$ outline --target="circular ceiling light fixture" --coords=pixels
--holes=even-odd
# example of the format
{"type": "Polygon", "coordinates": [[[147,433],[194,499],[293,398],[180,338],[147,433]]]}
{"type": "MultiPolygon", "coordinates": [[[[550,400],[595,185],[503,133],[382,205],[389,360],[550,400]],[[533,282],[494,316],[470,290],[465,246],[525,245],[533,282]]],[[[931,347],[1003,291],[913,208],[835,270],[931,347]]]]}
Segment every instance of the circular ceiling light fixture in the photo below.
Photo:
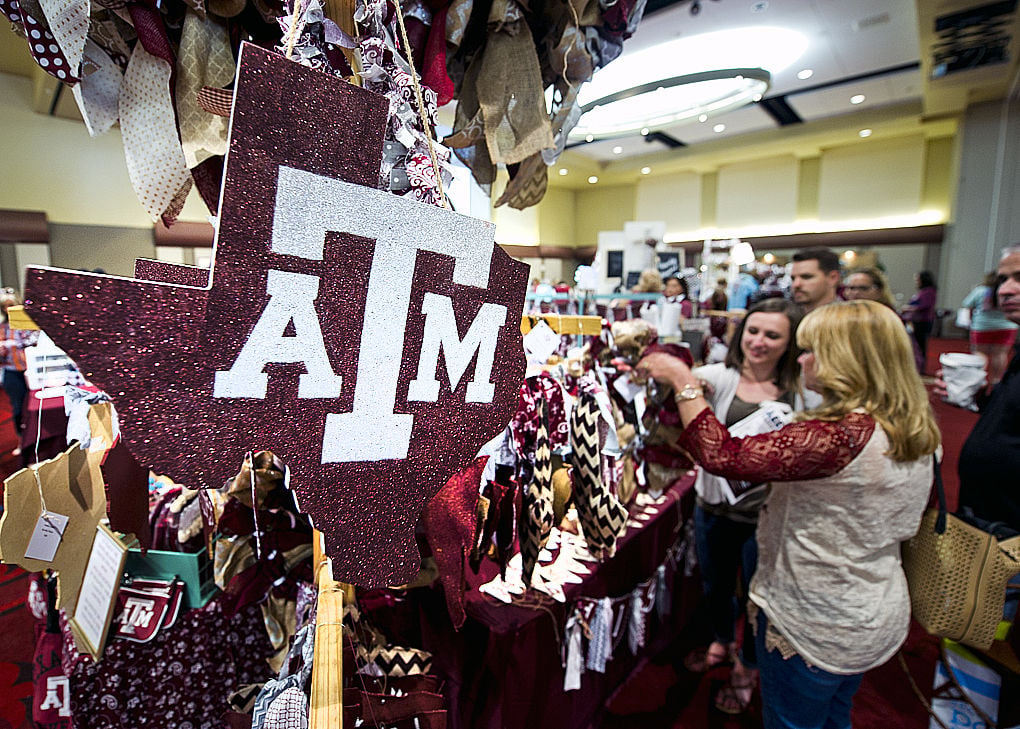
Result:
{"type": "Polygon", "coordinates": [[[570,136],[572,141],[581,141],[589,134],[597,137],[630,134],[647,127],[654,132],[663,127],[717,114],[752,102],[756,94],[764,96],[772,77],[794,64],[808,48],[807,36],[787,28],[764,26],[754,26],[725,30],[678,38],[633,52],[627,50],[616,60],[597,71],[591,81],[581,87],[577,96],[583,115],[578,126],[570,136]],[[667,71],[671,78],[662,78],[667,71]]]}
{"type": "Polygon", "coordinates": [[[645,128],[656,129],[721,113],[752,103],[755,96],[761,97],[768,88],[771,78],[770,72],[760,68],[735,68],[703,72],[659,80],[626,89],[592,101],[582,107],[582,116],[569,137],[577,140],[591,137],[604,139],[636,133],[645,128]]]}

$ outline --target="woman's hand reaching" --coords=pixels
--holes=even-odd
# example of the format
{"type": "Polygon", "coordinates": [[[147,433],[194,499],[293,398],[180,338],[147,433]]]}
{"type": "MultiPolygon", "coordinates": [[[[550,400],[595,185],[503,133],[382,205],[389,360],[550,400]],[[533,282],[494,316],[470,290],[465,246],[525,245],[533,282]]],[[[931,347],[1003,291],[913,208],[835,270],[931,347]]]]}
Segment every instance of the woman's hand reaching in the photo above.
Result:
{"type": "Polygon", "coordinates": [[[644,357],[638,362],[636,369],[638,373],[662,383],[670,385],[677,391],[689,384],[695,386],[699,384],[689,367],[680,358],[661,352],[655,352],[644,357]]]}

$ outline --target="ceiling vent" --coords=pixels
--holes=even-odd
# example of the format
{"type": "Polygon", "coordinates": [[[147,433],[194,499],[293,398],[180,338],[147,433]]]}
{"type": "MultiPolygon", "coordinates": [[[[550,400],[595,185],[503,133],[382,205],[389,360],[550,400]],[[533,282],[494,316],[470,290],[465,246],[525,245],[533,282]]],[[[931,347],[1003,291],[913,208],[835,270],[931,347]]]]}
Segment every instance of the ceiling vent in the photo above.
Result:
{"type": "Polygon", "coordinates": [[[882,25],[889,22],[890,16],[888,12],[876,14],[854,21],[851,25],[852,29],[857,32],[868,30],[876,26],[882,25]]]}
{"type": "Polygon", "coordinates": [[[1014,28],[1017,0],[1001,0],[934,18],[934,29],[936,40],[932,48],[932,59],[931,78],[939,78],[993,64],[1007,63],[1011,60],[1009,50],[1014,28]]]}

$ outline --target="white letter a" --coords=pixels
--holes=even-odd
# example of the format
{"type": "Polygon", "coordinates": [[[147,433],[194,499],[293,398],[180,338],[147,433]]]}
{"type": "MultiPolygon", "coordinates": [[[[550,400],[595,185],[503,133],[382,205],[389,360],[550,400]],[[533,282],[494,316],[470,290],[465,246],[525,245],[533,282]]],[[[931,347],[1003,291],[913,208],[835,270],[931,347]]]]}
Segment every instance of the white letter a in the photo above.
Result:
{"type": "Polygon", "coordinates": [[[267,292],[270,299],[230,371],[216,371],[213,397],[265,399],[269,377],[262,371],[267,363],[303,363],[308,373],[299,376],[298,398],[334,398],[340,396],[342,377],[335,374],[328,359],[314,302],[318,295],[319,277],[270,269],[268,273],[267,292]],[[293,321],[295,336],[284,336],[287,327],[293,321]]]}

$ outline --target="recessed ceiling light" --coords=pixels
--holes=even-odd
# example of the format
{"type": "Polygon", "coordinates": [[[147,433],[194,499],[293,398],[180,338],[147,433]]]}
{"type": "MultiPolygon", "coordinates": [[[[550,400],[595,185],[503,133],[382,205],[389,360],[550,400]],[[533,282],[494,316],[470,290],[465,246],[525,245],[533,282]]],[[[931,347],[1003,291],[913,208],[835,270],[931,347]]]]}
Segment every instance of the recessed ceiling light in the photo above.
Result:
{"type": "Polygon", "coordinates": [[[865,101],[866,97],[862,94],[858,94],[850,97],[850,103],[856,105],[860,104],[865,101]]]}
{"type": "Polygon", "coordinates": [[[566,168],[559,168],[558,172],[560,176],[564,176],[568,174],[568,169],[566,168]]]}
{"type": "Polygon", "coordinates": [[[754,102],[760,102],[763,98],[761,94],[755,94],[752,98],[754,102]]]}
{"type": "Polygon", "coordinates": [[[698,118],[699,122],[703,123],[707,121],[709,115],[705,114],[701,114],[698,118]]]}
{"type": "Polygon", "coordinates": [[[586,142],[590,142],[589,143],[594,141],[594,135],[590,134],[588,134],[585,138],[586,142]]]}
{"type": "Polygon", "coordinates": [[[591,184],[595,184],[597,183],[599,179],[597,176],[593,175],[588,177],[588,183],[591,184]]]}
{"type": "Polygon", "coordinates": [[[812,77],[815,72],[811,69],[803,69],[797,73],[798,79],[802,80],[806,80],[812,77]]]}
{"type": "Polygon", "coordinates": [[[646,175],[650,173],[651,172],[651,168],[646,166],[641,168],[641,173],[642,175],[646,175]]]}
{"type": "Polygon", "coordinates": [[[622,153],[623,151],[623,147],[621,146],[614,146],[612,149],[613,154],[617,155],[622,153]]]}
{"type": "Polygon", "coordinates": [[[869,137],[873,134],[873,130],[869,128],[865,128],[860,130],[858,134],[861,138],[865,138],[869,137]]]}
{"type": "Polygon", "coordinates": [[[719,133],[723,132],[726,128],[725,124],[720,123],[715,125],[714,124],[713,130],[715,133],[719,133]]]}
{"type": "Polygon", "coordinates": [[[642,136],[646,136],[650,133],[650,129],[647,127],[643,127],[640,132],[642,136]]]}

